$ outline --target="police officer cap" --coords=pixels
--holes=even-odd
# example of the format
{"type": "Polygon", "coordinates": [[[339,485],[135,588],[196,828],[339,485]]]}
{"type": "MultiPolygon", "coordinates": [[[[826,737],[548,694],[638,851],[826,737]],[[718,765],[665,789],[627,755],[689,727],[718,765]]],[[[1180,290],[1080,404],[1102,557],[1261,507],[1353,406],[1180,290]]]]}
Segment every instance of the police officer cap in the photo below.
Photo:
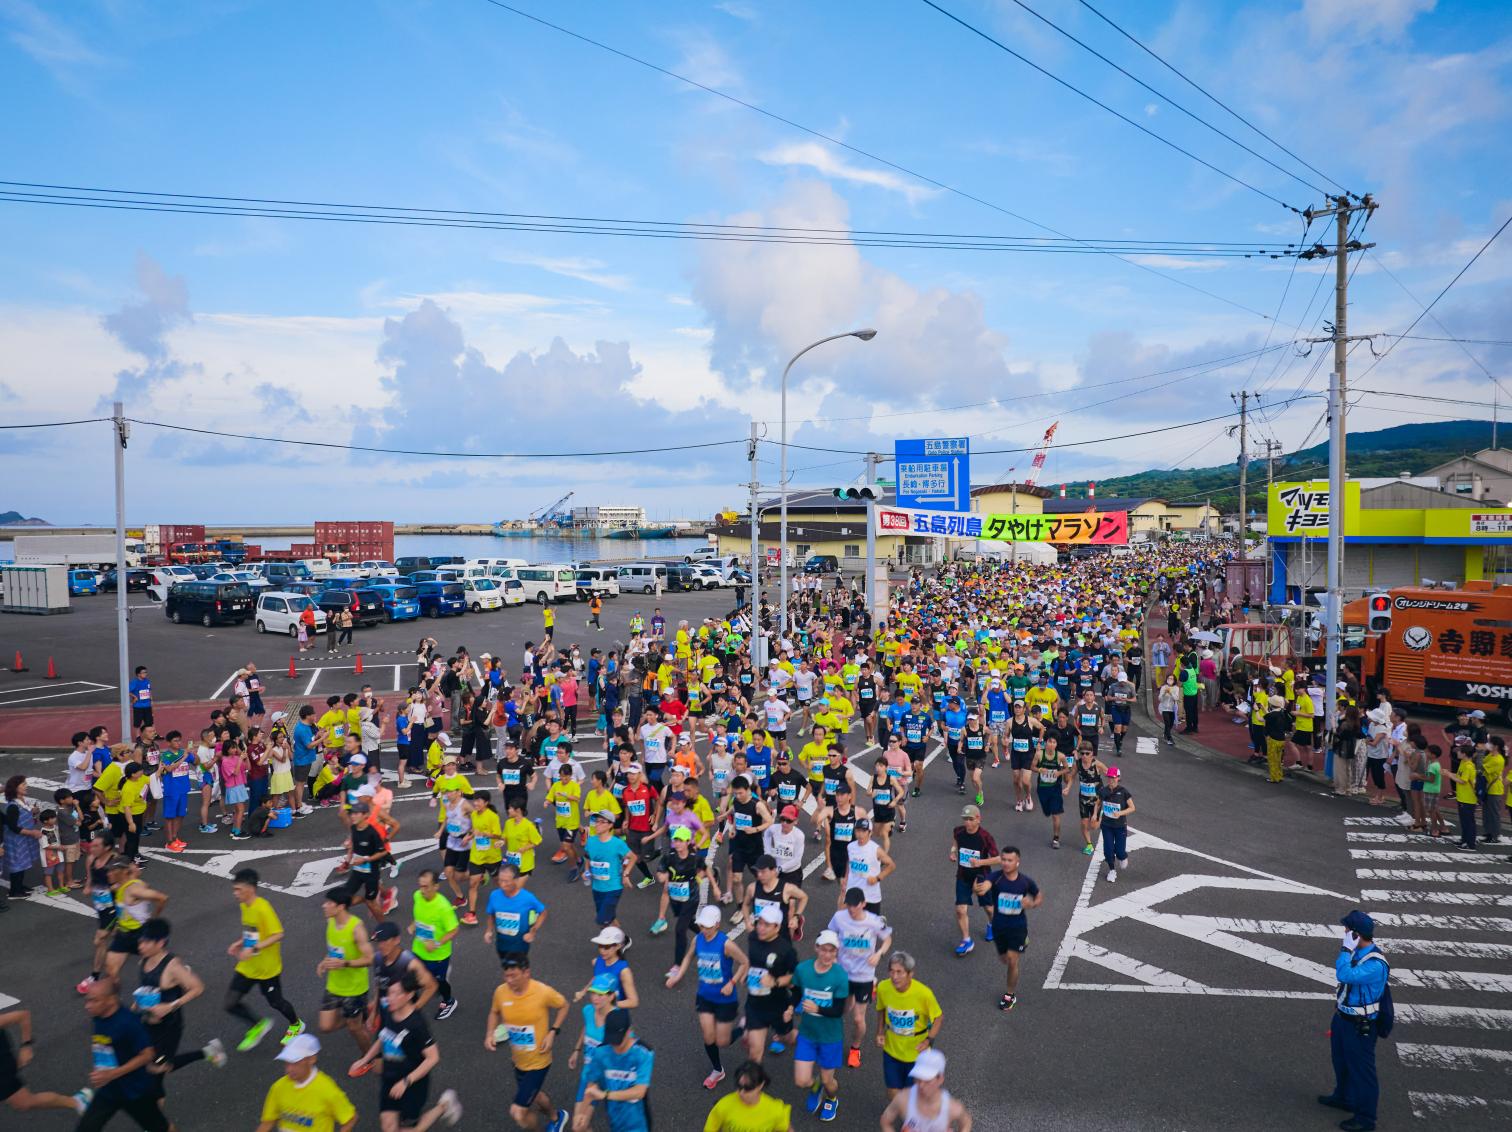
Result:
{"type": "Polygon", "coordinates": [[[1375,927],[1373,919],[1363,911],[1357,909],[1351,911],[1342,918],[1341,924],[1362,937],[1373,938],[1375,927]]]}

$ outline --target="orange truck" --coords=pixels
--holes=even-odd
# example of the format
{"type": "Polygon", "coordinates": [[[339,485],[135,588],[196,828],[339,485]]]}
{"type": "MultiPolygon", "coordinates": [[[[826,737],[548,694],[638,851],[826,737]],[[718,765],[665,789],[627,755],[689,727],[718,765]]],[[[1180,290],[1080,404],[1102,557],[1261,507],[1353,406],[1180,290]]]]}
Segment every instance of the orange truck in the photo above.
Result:
{"type": "Polygon", "coordinates": [[[1491,716],[1498,712],[1512,725],[1512,585],[1494,585],[1488,581],[1469,581],[1457,590],[1403,587],[1368,596],[1345,605],[1342,658],[1357,666],[1367,687],[1386,687],[1393,702],[1431,704],[1466,710],[1479,708],[1491,716]],[[1379,624],[1389,611],[1390,626],[1379,632],[1379,624]],[[1372,610],[1372,602],[1389,608],[1372,610]]]}

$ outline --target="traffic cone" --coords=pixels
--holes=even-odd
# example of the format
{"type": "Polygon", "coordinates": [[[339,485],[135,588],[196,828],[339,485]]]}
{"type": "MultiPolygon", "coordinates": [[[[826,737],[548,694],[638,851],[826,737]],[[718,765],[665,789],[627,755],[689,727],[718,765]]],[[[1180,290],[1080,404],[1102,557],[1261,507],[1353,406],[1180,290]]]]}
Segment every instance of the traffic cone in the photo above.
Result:
{"type": "Polygon", "coordinates": [[[49,655],[45,678],[48,679],[58,679],[58,674],[53,657],[49,655]]]}
{"type": "Polygon", "coordinates": [[[297,669],[295,657],[291,656],[289,661],[288,674],[287,672],[288,678],[293,679],[298,677],[297,669]]]}
{"type": "Polygon", "coordinates": [[[362,656],[359,652],[355,658],[354,674],[359,675],[363,674],[363,663],[362,656]]]}
{"type": "Polygon", "coordinates": [[[15,672],[23,672],[28,670],[24,664],[21,651],[17,649],[12,669],[15,672]]]}

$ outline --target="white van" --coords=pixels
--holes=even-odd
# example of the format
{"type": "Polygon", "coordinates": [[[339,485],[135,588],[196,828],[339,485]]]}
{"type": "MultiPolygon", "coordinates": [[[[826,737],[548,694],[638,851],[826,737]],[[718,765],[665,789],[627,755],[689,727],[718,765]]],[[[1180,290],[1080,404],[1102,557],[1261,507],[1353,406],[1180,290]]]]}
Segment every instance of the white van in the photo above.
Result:
{"type": "Polygon", "coordinates": [[[345,561],[331,564],[330,573],[331,578],[360,579],[366,578],[368,574],[359,563],[345,561]]]}
{"type": "MultiPolygon", "coordinates": [[[[297,637],[299,620],[305,610],[314,604],[309,597],[303,594],[281,591],[266,591],[258,595],[254,621],[257,633],[278,633],[297,637]]],[[[326,627],[327,612],[315,606],[314,612],[316,633],[323,632],[326,627]]]]}
{"type": "Polygon", "coordinates": [[[298,560],[304,564],[314,578],[323,579],[330,575],[332,570],[332,564],[329,559],[321,557],[298,560]]]}
{"type": "Polygon", "coordinates": [[[586,601],[595,593],[607,597],[618,597],[620,590],[616,568],[610,567],[583,566],[577,569],[576,574],[580,598],[586,601]]]}
{"type": "Polygon", "coordinates": [[[463,582],[464,597],[471,612],[475,613],[503,608],[503,593],[500,583],[485,576],[468,576],[463,582]]]}
{"type": "Polygon", "coordinates": [[[572,567],[565,564],[556,563],[521,566],[515,569],[515,576],[522,584],[527,599],[545,605],[553,601],[575,600],[577,596],[576,573],[572,567]]]}
{"type": "Polygon", "coordinates": [[[494,567],[522,567],[528,565],[525,559],[496,557],[479,557],[466,561],[466,567],[481,567],[485,570],[483,575],[468,575],[471,576],[486,576],[489,568],[494,567]]]}
{"type": "Polygon", "coordinates": [[[668,567],[661,563],[635,563],[617,567],[616,573],[619,586],[621,592],[638,592],[650,595],[666,589],[668,567]]]}

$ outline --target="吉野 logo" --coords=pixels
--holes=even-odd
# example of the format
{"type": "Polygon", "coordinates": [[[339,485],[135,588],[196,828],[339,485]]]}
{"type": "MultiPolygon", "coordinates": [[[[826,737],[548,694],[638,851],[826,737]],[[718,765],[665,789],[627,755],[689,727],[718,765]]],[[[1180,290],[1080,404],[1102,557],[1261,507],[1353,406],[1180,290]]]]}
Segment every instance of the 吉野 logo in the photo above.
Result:
{"type": "Polygon", "coordinates": [[[1404,631],[1402,639],[1405,646],[1415,651],[1424,651],[1430,647],[1434,638],[1431,630],[1423,626],[1410,626],[1404,631]]]}

